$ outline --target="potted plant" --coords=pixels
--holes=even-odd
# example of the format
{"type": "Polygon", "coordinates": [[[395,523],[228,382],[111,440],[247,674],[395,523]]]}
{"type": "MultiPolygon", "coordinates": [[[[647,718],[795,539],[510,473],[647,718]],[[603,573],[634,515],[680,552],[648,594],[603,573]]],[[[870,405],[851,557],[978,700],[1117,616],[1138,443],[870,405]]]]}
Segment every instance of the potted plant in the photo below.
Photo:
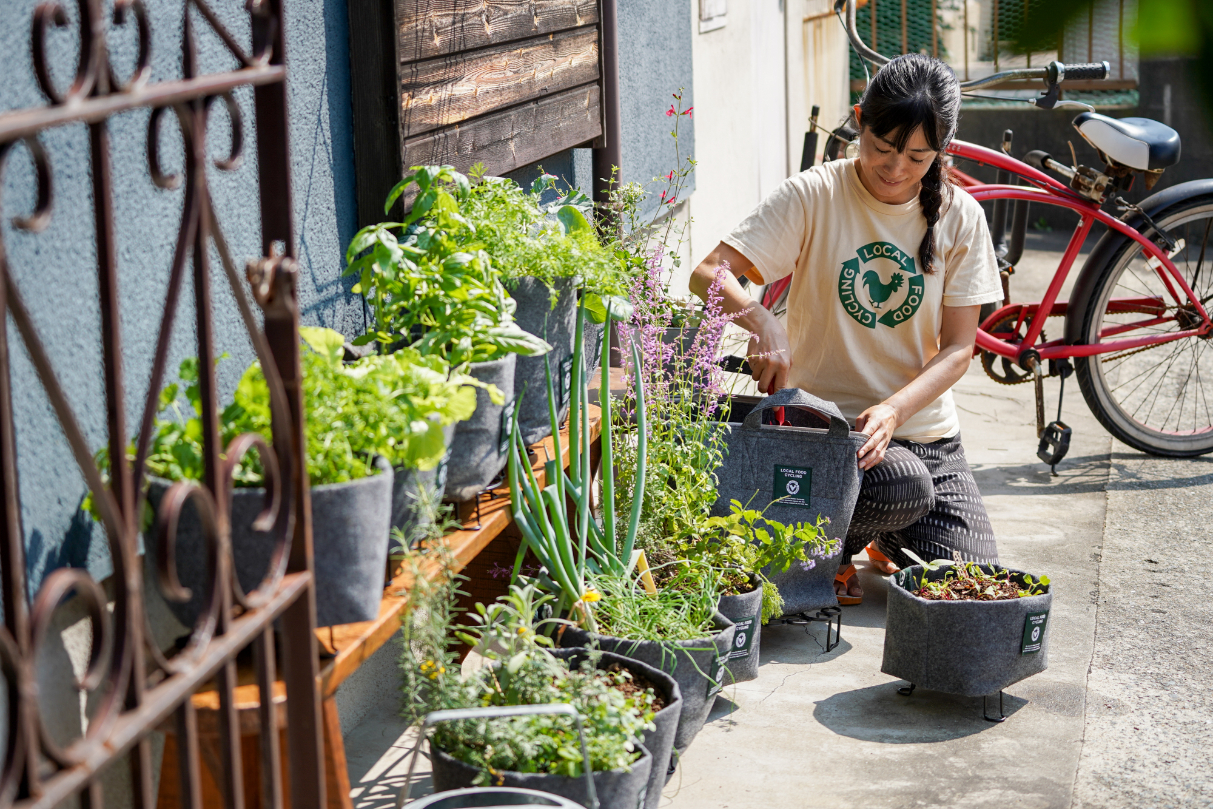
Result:
{"type": "Polygon", "coordinates": [[[910,681],[906,694],[919,686],[948,693],[986,697],[1018,681],[1044,670],[1048,662],[1048,619],[1052,601],[1048,576],[1038,577],[1013,569],[960,561],[927,563],[910,554],[919,564],[894,574],[890,580],[882,672],[910,681]]]}
{"type": "MultiPolygon", "coordinates": [[[[571,191],[549,204],[540,203],[542,194],[555,191],[556,177],[542,173],[528,192],[508,178],[486,177],[479,163],[470,172],[472,187],[462,211],[470,226],[465,249],[482,249],[489,255],[517,306],[515,317],[520,327],[552,344],[549,360],[556,374],[557,397],[561,405],[557,423],[562,423],[568,410],[575,317],[580,291],[584,288],[594,294],[626,288],[619,280],[620,269],[616,258],[603,247],[587,217],[593,203],[579,191],[571,191]]],[[[520,401],[519,423],[523,441],[528,446],[546,437],[550,430],[547,406],[541,394],[520,401]]],[[[514,396],[527,389],[538,394],[545,388],[544,359],[520,356],[515,373],[514,396]]]]}
{"type": "MultiPolygon", "coordinates": [[[[639,809],[644,799],[653,760],[642,742],[661,709],[677,699],[676,687],[658,673],[587,658],[572,661],[554,656],[542,626],[553,619],[536,621],[535,615],[551,597],[538,594],[534,587],[512,587],[508,595],[488,606],[479,604],[466,616],[470,625],[457,628],[454,578],[448,575],[430,583],[421,575],[410,594],[415,605],[404,622],[402,652],[406,717],[418,722],[434,710],[541,705],[567,702],[582,718],[595,792],[601,806],[639,809]],[[454,647],[456,638],[480,651],[483,665],[460,671],[454,647]]],[[[529,715],[494,720],[474,719],[437,724],[429,740],[435,789],[446,790],[481,784],[527,788],[564,796],[588,806],[579,737],[565,716],[529,715]]]]}
{"type": "Polygon", "coordinates": [[[366,297],[373,319],[372,330],[353,342],[360,345],[375,341],[388,351],[405,346],[446,359],[452,369],[469,374],[485,384],[477,392],[477,405],[472,418],[459,423],[453,439],[445,493],[448,499],[466,501],[484,489],[504,467],[508,418],[506,397],[514,390],[515,357],[542,355],[550,350],[550,344],[520,329],[514,320],[515,302],[509,297],[486,251],[467,246],[472,228],[459,210],[471,190],[469,180],[449,166],[420,166],[394,187],[385,204],[385,213],[412,183],[418,190],[412,209],[401,222],[383,222],[358,231],[347,250],[347,273],[359,277],[353,289],[366,297]]]}
{"type": "MultiPolygon", "coordinates": [[[[436,363],[409,352],[389,357],[369,357],[350,364],[342,363],[342,336],[333,330],[301,327],[308,473],[311,489],[318,626],[371,620],[378,615],[387,558],[393,487],[392,465],[421,466],[437,462],[444,453],[443,420],[457,419],[469,411],[468,383],[455,380],[444,399],[414,402],[392,395],[413,375],[441,374],[436,363]]],[[[175,481],[198,481],[203,477],[197,359],[187,359],[179,368],[188,410],[179,404],[180,386],[172,383],[161,392],[160,407],[146,464],[149,475],[148,500],[155,514],[175,481]]],[[[286,555],[278,554],[276,537],[283,526],[268,525],[261,515],[266,505],[261,456],[249,452],[233,466],[230,520],[235,577],[245,594],[282,569],[286,555]]],[[[205,608],[211,574],[203,527],[194,508],[186,508],[177,523],[173,550],[175,573],[185,590],[167,593],[169,607],[184,625],[193,626],[205,608]]],[[[258,362],[254,362],[242,375],[231,403],[220,414],[220,433],[226,447],[243,434],[271,436],[270,393],[258,362]]],[[[149,542],[154,557],[161,553],[157,543],[149,542]]]]}
{"type": "Polygon", "coordinates": [[[737,625],[733,646],[728,655],[727,671],[731,682],[743,682],[757,678],[761,629],[762,625],[784,614],[784,600],[772,580],[796,565],[810,569],[822,560],[839,552],[842,542],[830,539],[820,530],[821,520],[816,523],[783,524],[765,517],[763,512],[743,505],[735,500],[731,503],[729,515],[712,517],[706,521],[704,534],[684,543],[680,553],[686,558],[696,560],[717,570],[722,583],[719,611],[737,625]]]}
{"type": "MultiPolygon", "coordinates": [[[[437,515],[445,485],[449,450],[457,425],[472,416],[476,407],[476,390],[485,384],[470,375],[450,372],[447,362],[438,355],[423,355],[415,349],[405,348],[387,355],[369,357],[360,361],[365,367],[385,370],[380,381],[384,402],[393,402],[402,410],[395,418],[400,421],[407,417],[410,430],[398,430],[398,437],[389,442],[394,470],[392,528],[406,549],[427,535],[437,515]]],[[[381,429],[391,424],[390,420],[382,424],[381,429]]]]}
{"type": "MultiPolygon", "coordinates": [[[[593,517],[591,497],[588,396],[582,361],[585,307],[579,310],[575,344],[574,381],[570,420],[570,466],[566,474],[552,461],[546,468],[548,483],[541,489],[524,458],[517,430],[508,466],[513,512],[523,540],[513,573],[517,579],[524,554],[531,551],[542,566],[535,579],[556,597],[555,608],[583,625],[562,630],[559,643],[568,646],[590,646],[639,659],[671,674],[679,683],[683,700],[674,747],[683,752],[704,723],[721,683],[723,662],[732,641],[733,625],[716,611],[716,590],[702,587],[703,577],[697,573],[690,587],[667,587],[652,597],[637,591],[634,574],[638,558],[636,543],[643,492],[647,445],[644,383],[637,384],[637,455],[640,471],[636,496],[629,507],[626,528],[617,525],[614,475],[605,474],[601,482],[601,522],[593,517]],[[644,612],[642,620],[629,620],[644,612]]],[[[614,469],[615,431],[610,396],[599,398],[602,410],[601,461],[604,470],[614,469]]],[[[549,372],[547,382],[550,419],[557,411],[549,372]]],[[[638,361],[639,346],[633,345],[634,360],[638,361]]],[[[556,453],[562,452],[558,436],[556,453]]]]}

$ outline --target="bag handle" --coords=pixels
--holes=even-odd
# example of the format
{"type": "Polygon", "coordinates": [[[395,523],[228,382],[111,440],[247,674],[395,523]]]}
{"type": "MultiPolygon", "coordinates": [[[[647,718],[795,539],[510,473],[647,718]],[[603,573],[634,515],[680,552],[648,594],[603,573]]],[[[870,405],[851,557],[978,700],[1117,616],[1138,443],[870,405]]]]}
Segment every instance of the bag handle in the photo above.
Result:
{"type": "Polygon", "coordinates": [[[743,427],[747,429],[759,429],[763,410],[784,406],[804,407],[829,420],[830,426],[828,432],[829,437],[846,437],[850,431],[849,425],[835,404],[821,399],[799,388],[786,388],[760,401],[744,419],[743,427]]]}

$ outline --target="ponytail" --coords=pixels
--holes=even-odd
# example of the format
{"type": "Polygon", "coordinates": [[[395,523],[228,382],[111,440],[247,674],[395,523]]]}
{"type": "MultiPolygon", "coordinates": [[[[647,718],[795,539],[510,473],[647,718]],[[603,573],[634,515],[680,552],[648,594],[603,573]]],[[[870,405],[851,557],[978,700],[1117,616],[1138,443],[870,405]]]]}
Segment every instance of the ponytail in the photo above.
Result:
{"type": "Polygon", "coordinates": [[[939,220],[944,203],[945,192],[950,199],[951,193],[950,178],[946,174],[943,166],[944,154],[940,151],[922,180],[919,199],[927,224],[927,229],[919,248],[919,263],[923,274],[930,274],[934,271],[935,243],[934,229],[939,220]]]}

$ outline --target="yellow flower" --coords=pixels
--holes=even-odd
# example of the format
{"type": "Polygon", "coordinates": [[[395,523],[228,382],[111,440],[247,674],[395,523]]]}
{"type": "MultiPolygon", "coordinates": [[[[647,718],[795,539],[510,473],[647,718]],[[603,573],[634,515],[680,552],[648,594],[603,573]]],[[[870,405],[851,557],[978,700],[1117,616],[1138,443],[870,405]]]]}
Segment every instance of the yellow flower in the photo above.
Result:
{"type": "Polygon", "coordinates": [[[601,600],[601,594],[596,591],[597,590],[589,589],[582,597],[582,602],[589,603],[596,602],[601,600]]]}
{"type": "Polygon", "coordinates": [[[519,626],[517,630],[517,635],[525,635],[529,631],[527,627],[523,626],[519,626]]]}

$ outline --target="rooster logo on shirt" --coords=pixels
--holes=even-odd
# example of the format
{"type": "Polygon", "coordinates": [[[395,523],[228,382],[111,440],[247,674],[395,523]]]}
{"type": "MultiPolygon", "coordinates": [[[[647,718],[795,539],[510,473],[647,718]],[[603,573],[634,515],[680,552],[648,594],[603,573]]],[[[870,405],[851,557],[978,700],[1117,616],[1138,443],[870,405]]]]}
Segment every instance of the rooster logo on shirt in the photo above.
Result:
{"type": "Polygon", "coordinates": [[[890,296],[902,287],[904,279],[902,273],[894,273],[887,284],[881,281],[880,275],[874,270],[868,270],[862,277],[862,281],[867,290],[874,308],[880,309],[882,304],[889,300],[890,296]]]}
{"type": "Polygon", "coordinates": [[[843,261],[838,283],[839,299],[845,311],[859,324],[870,329],[875,329],[878,323],[893,328],[912,319],[923,301],[925,285],[923,277],[918,271],[914,256],[889,242],[875,241],[858,248],[854,258],[843,261]],[[890,261],[895,269],[886,264],[890,261]]]}

